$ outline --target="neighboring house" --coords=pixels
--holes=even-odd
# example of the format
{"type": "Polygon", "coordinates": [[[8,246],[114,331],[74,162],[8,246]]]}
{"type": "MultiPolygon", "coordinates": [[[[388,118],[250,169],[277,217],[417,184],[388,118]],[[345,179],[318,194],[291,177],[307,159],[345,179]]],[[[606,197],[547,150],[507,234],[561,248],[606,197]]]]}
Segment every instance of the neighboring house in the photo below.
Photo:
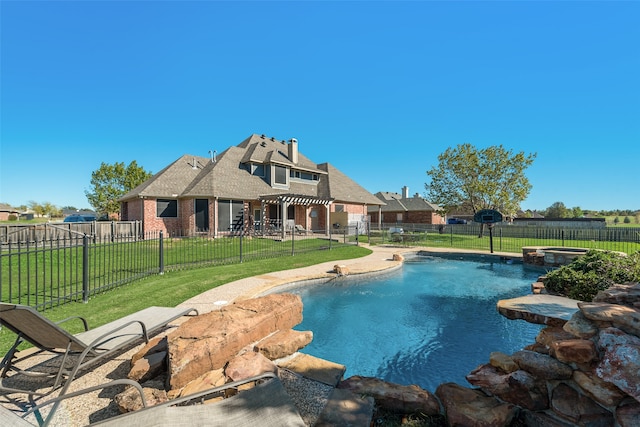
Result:
{"type": "Polygon", "coordinates": [[[328,232],[330,227],[346,226],[354,222],[367,220],[368,206],[381,206],[382,202],[329,163],[315,164],[299,152],[297,139],[286,141],[254,134],[236,146],[232,146],[218,155],[210,150],[211,158],[188,155],[182,156],[120,199],[122,220],[142,220],[145,231],[160,230],[169,233],[198,233],[225,234],[241,231],[289,231],[296,225],[307,230],[328,232]]]}
{"type": "Polygon", "coordinates": [[[539,211],[533,210],[529,210],[525,211],[519,210],[516,215],[516,218],[522,218],[520,219],[530,218],[541,219],[545,217],[538,212],[539,211]]]}
{"type": "Polygon", "coordinates": [[[16,209],[7,204],[1,204],[0,202],[0,221],[8,221],[10,216],[14,216],[16,219],[20,217],[20,212],[16,209]]]}
{"type": "Polygon", "coordinates": [[[374,195],[386,204],[380,208],[379,213],[371,213],[371,219],[372,223],[380,222],[383,223],[404,223],[427,224],[444,224],[444,218],[437,213],[439,207],[427,201],[416,193],[413,197],[409,197],[408,192],[408,187],[402,187],[402,194],[386,192],[379,192],[374,195]]]}

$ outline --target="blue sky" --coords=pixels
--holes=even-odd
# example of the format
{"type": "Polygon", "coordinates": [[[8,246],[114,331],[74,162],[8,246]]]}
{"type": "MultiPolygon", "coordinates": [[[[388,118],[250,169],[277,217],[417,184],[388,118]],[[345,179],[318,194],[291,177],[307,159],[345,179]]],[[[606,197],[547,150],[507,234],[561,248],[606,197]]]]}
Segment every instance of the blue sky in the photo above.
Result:
{"type": "Polygon", "coordinates": [[[322,2],[20,1],[1,1],[0,202],[16,205],[47,201],[59,206],[90,207],[84,192],[90,189],[91,173],[103,163],[132,162],[154,173],[184,154],[207,157],[210,149],[219,153],[256,132],[281,139],[298,138],[301,152],[316,163],[329,162],[372,192],[409,190],[423,195],[428,171],[447,148],[468,142],[479,148],[500,144],[517,152],[538,153],[534,164],[525,172],[534,188],[521,206],[525,209],[545,209],[556,201],[590,210],[640,208],[640,2],[480,2],[322,2]]]}

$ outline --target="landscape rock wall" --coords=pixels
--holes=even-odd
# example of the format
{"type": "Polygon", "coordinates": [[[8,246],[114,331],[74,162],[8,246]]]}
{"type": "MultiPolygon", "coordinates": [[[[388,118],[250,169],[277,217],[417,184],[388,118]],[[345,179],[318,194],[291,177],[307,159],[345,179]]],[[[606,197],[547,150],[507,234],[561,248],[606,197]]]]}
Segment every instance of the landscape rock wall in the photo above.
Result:
{"type": "Polygon", "coordinates": [[[519,420],[526,425],[536,426],[541,425],[640,426],[640,284],[629,283],[615,286],[598,294],[593,302],[578,302],[579,309],[570,320],[563,325],[544,328],[533,343],[526,348],[511,355],[493,353],[488,363],[480,366],[467,376],[467,380],[487,395],[505,403],[515,405],[519,410],[519,420]]]}

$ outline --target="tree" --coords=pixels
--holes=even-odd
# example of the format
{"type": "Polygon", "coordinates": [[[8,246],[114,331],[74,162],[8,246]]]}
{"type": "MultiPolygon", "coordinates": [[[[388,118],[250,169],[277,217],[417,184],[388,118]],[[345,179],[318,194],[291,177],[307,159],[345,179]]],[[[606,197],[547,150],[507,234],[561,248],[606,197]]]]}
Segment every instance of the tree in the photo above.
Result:
{"type": "Polygon", "coordinates": [[[514,153],[501,145],[478,149],[470,144],[466,143],[448,149],[438,156],[439,164],[426,172],[432,181],[425,184],[429,201],[441,206],[445,213],[457,207],[467,206],[475,213],[483,209],[496,209],[504,215],[513,217],[520,208],[520,203],[528,196],[531,186],[523,171],[534,162],[536,154],[514,153]]]}
{"type": "Polygon", "coordinates": [[[546,209],[545,218],[549,219],[558,218],[566,218],[571,215],[571,211],[565,206],[563,202],[556,202],[546,209]]]}
{"type": "Polygon", "coordinates": [[[581,208],[576,206],[571,209],[571,216],[574,218],[582,218],[584,215],[584,213],[581,208]]]}
{"type": "Polygon", "coordinates": [[[91,184],[93,188],[91,192],[85,191],[88,201],[98,214],[106,214],[119,213],[119,206],[118,199],[131,190],[151,177],[151,173],[146,171],[134,160],[127,166],[122,162],[117,162],[114,164],[109,164],[102,162],[100,168],[92,173],[91,184]]]}

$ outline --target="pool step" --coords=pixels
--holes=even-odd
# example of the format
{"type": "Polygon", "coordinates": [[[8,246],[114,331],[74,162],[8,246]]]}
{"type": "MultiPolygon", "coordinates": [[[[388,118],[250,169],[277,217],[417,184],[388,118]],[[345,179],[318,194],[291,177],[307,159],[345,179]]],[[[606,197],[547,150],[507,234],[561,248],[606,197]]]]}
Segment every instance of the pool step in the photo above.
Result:
{"type": "Polygon", "coordinates": [[[318,381],[334,387],[342,380],[343,375],[346,370],[345,366],[306,354],[301,353],[297,353],[290,359],[277,363],[281,367],[290,370],[312,380],[318,381]]]}
{"type": "Polygon", "coordinates": [[[374,407],[374,399],[369,396],[363,396],[357,395],[348,390],[335,388],[331,393],[324,409],[314,426],[315,427],[343,426],[347,427],[351,426],[355,427],[358,426],[367,427],[371,425],[374,407]]]}

